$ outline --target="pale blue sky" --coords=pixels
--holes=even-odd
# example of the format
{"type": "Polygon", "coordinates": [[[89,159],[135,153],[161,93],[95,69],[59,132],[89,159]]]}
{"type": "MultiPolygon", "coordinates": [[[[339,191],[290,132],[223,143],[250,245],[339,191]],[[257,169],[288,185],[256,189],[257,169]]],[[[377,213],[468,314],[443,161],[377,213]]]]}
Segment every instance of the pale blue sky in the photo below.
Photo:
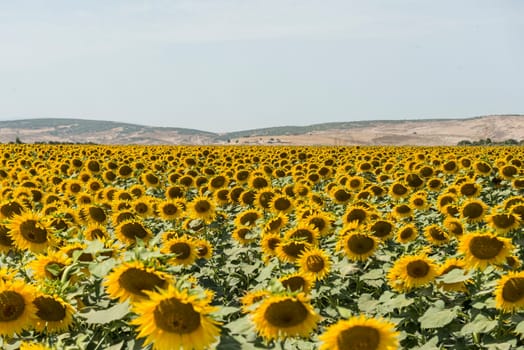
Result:
{"type": "Polygon", "coordinates": [[[155,1],[121,0],[60,1],[50,0],[0,0],[0,120],[53,117],[112,120],[148,125],[182,127],[218,132],[286,125],[306,125],[323,122],[380,119],[412,119],[468,117],[490,114],[524,113],[524,0],[263,0],[159,0],[155,1]]]}

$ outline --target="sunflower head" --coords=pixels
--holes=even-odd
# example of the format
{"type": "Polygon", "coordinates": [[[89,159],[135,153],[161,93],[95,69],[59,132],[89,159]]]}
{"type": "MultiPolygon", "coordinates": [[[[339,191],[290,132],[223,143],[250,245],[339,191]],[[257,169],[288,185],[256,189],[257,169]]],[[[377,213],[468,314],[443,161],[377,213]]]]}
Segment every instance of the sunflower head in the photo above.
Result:
{"type": "Polygon", "coordinates": [[[134,261],[123,263],[110,272],[103,283],[107,292],[111,298],[117,298],[122,302],[128,299],[135,301],[149,298],[145,291],[153,291],[157,289],[162,289],[167,287],[171,281],[171,277],[167,274],[150,267],[146,267],[143,262],[134,261]]]}
{"type": "Polygon", "coordinates": [[[378,318],[370,318],[363,315],[352,317],[346,320],[340,320],[336,323],[328,327],[325,332],[318,336],[322,343],[319,350],[339,350],[348,349],[371,350],[392,350],[400,348],[398,338],[399,333],[395,331],[395,325],[388,321],[378,318]]]}
{"type": "Polygon", "coordinates": [[[508,256],[510,256],[514,246],[509,238],[504,238],[488,232],[477,231],[463,235],[460,240],[458,251],[463,254],[466,265],[469,268],[484,269],[491,264],[498,265],[504,264],[508,256]]]}
{"type": "Polygon", "coordinates": [[[313,248],[306,250],[299,258],[296,263],[298,264],[301,273],[307,275],[311,277],[315,280],[321,280],[325,278],[328,274],[330,270],[331,265],[331,261],[329,255],[323,250],[314,246],[313,248]]]}
{"type": "Polygon", "coordinates": [[[268,341],[273,340],[299,336],[306,337],[315,329],[317,324],[321,317],[316,314],[304,293],[300,293],[296,295],[271,295],[264,298],[256,309],[251,312],[252,319],[258,334],[268,341]]]}
{"type": "Polygon", "coordinates": [[[524,309],[524,271],[518,272],[510,272],[500,278],[495,289],[495,296],[496,308],[506,312],[510,312],[519,311],[524,309]]]}
{"type": "Polygon", "coordinates": [[[147,292],[148,300],[143,300],[133,304],[133,312],[139,316],[130,322],[137,326],[138,336],[145,339],[145,345],[154,344],[155,349],[187,349],[203,350],[208,348],[217,341],[221,331],[217,326],[218,322],[213,320],[212,313],[216,311],[216,307],[210,306],[210,295],[198,293],[184,289],[178,289],[171,285],[167,289],[154,292],[147,292]]]}
{"type": "Polygon", "coordinates": [[[394,289],[400,292],[407,292],[414,288],[428,285],[430,283],[436,278],[438,272],[437,267],[433,260],[423,254],[420,255],[404,256],[398,259],[388,273],[387,277],[390,286],[394,289]]]}
{"type": "Polygon", "coordinates": [[[36,308],[37,321],[35,323],[35,329],[40,332],[51,333],[66,331],[73,321],[74,308],[57,295],[48,295],[40,294],[33,301],[33,303],[36,308]]]}
{"type": "Polygon", "coordinates": [[[44,252],[48,248],[56,245],[56,239],[48,217],[43,216],[37,212],[25,212],[20,215],[13,217],[8,227],[10,230],[10,235],[16,247],[21,250],[29,250],[36,253],[44,252]]]}

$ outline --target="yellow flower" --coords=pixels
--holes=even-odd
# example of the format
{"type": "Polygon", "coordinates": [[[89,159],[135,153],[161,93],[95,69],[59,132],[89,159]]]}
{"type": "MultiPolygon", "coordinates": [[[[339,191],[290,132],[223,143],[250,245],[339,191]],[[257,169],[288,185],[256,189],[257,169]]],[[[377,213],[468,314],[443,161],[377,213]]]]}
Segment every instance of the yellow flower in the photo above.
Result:
{"type": "Polygon", "coordinates": [[[331,261],[329,255],[322,249],[315,247],[311,248],[311,249],[304,251],[296,262],[300,269],[301,273],[308,275],[315,280],[321,280],[325,278],[329,273],[331,265],[331,261]]]}
{"type": "Polygon", "coordinates": [[[407,243],[412,241],[415,240],[418,235],[418,231],[415,225],[416,224],[408,224],[401,226],[397,231],[396,238],[398,242],[403,243],[407,243]]]}
{"type": "Polygon", "coordinates": [[[367,259],[372,256],[378,247],[379,243],[379,239],[375,237],[362,232],[355,231],[344,235],[340,236],[337,245],[337,251],[344,251],[346,256],[349,260],[358,261],[363,261],[367,259]]]}
{"type": "Polygon", "coordinates": [[[295,273],[289,274],[280,278],[279,280],[285,288],[291,292],[297,292],[301,291],[305,293],[309,293],[313,281],[311,277],[305,274],[299,273],[295,273]]]}
{"type": "Polygon", "coordinates": [[[211,198],[199,195],[187,204],[188,212],[192,218],[196,219],[200,219],[207,223],[209,223],[213,221],[216,215],[215,210],[215,205],[211,198]]]}
{"type": "Polygon", "coordinates": [[[487,206],[482,200],[478,199],[471,199],[466,201],[461,205],[460,210],[460,214],[461,218],[466,220],[469,223],[474,223],[482,221],[483,218],[487,211],[487,206]]]}
{"type": "Polygon", "coordinates": [[[524,270],[519,272],[510,272],[500,278],[495,289],[495,296],[496,308],[506,312],[512,312],[524,309],[524,270]]]}
{"type": "Polygon", "coordinates": [[[126,220],[121,222],[116,226],[115,231],[116,237],[122,242],[128,244],[132,244],[136,243],[136,240],[139,239],[145,241],[149,240],[152,236],[151,232],[144,223],[138,220],[134,219],[126,220]]]}
{"type": "Polygon", "coordinates": [[[464,255],[466,266],[469,268],[484,269],[491,264],[498,265],[503,264],[508,256],[510,256],[514,247],[510,239],[497,236],[491,233],[485,232],[474,232],[462,236],[458,246],[458,251],[464,255]]]}
{"type": "Polygon", "coordinates": [[[267,341],[279,339],[285,339],[289,337],[308,337],[311,332],[315,329],[320,318],[320,316],[316,314],[304,293],[300,293],[294,296],[292,295],[273,295],[265,297],[257,308],[251,312],[252,318],[258,333],[267,341]]]}
{"type": "Polygon", "coordinates": [[[47,248],[56,245],[55,240],[54,233],[47,219],[47,218],[36,212],[25,212],[20,215],[14,216],[8,225],[10,231],[10,235],[16,247],[21,250],[29,250],[36,253],[44,252],[47,248]]]}
{"type": "Polygon", "coordinates": [[[113,271],[108,274],[103,283],[109,296],[114,299],[118,298],[122,302],[128,299],[134,300],[147,299],[146,291],[152,291],[158,288],[161,289],[166,288],[172,278],[167,274],[150,267],[146,267],[143,262],[137,261],[126,262],[116,267],[113,271]]]}
{"type": "Polygon", "coordinates": [[[163,248],[162,246],[161,252],[167,254],[175,254],[176,256],[170,259],[170,263],[177,265],[191,265],[196,260],[197,256],[197,252],[194,240],[189,236],[183,235],[174,237],[163,243],[163,248]]]}
{"type": "Polygon", "coordinates": [[[428,285],[430,283],[437,277],[437,266],[434,261],[423,254],[420,255],[408,256],[403,256],[395,261],[387,276],[389,284],[392,288],[400,292],[407,292],[414,288],[428,285]]]}
{"type": "Polygon", "coordinates": [[[218,322],[214,321],[210,316],[217,308],[209,305],[210,300],[207,296],[203,297],[185,290],[179,290],[170,285],[167,289],[156,292],[146,292],[149,298],[133,304],[133,312],[139,316],[130,323],[137,326],[138,337],[145,338],[145,345],[152,344],[154,350],[184,349],[203,350],[208,348],[217,341],[221,331],[217,326],[218,322]]]}
{"type": "Polygon", "coordinates": [[[399,348],[399,344],[398,337],[399,333],[395,331],[395,325],[392,323],[383,319],[370,318],[363,315],[359,315],[346,320],[341,320],[327,328],[319,337],[321,341],[320,350],[344,350],[348,349],[369,350],[395,350],[399,348]]]}
{"type": "Polygon", "coordinates": [[[65,302],[62,298],[56,295],[49,295],[39,294],[33,301],[33,303],[36,308],[36,313],[37,319],[35,323],[35,328],[38,332],[47,333],[54,333],[64,331],[73,323],[73,315],[75,311],[73,307],[69,303],[65,302]]]}
{"type": "Polygon", "coordinates": [[[13,280],[6,282],[0,281],[0,335],[11,337],[20,332],[31,327],[34,324],[36,309],[33,304],[34,296],[37,292],[35,287],[20,280],[13,280]]]}

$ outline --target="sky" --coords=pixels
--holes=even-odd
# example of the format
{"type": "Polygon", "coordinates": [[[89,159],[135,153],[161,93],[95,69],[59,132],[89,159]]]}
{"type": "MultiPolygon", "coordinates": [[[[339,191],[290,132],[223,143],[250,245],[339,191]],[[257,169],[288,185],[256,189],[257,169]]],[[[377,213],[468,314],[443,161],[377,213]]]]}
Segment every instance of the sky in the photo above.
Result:
{"type": "Polygon", "coordinates": [[[396,119],[461,118],[492,114],[524,114],[524,1],[518,0],[169,0],[99,0],[81,1],[59,0],[0,0],[0,120],[35,118],[74,118],[119,121],[144,125],[188,128],[216,132],[223,132],[289,125],[308,125],[327,122],[396,119]]]}

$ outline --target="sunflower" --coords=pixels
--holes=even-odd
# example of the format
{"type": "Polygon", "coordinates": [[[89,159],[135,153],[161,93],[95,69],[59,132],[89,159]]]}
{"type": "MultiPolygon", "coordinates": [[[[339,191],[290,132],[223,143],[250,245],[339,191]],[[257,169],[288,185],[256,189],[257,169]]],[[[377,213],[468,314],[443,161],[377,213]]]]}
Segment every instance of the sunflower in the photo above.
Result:
{"type": "Polygon", "coordinates": [[[344,251],[346,256],[349,260],[356,261],[363,261],[367,259],[374,254],[379,244],[379,239],[371,235],[358,231],[354,231],[343,235],[339,237],[337,244],[337,251],[344,251]]]}
{"type": "Polygon", "coordinates": [[[487,211],[487,206],[482,200],[478,199],[471,199],[466,201],[461,205],[460,210],[460,217],[465,220],[469,223],[474,223],[482,221],[484,216],[487,211]]]}
{"type": "Polygon", "coordinates": [[[514,246],[509,238],[504,238],[488,232],[473,232],[462,236],[457,250],[463,255],[468,268],[484,269],[491,264],[499,265],[504,263],[509,255],[510,256],[514,246]]]}
{"type": "Polygon", "coordinates": [[[448,217],[443,221],[443,225],[446,230],[448,234],[458,238],[462,236],[463,235],[465,231],[464,226],[461,220],[457,218],[452,217],[448,217]]]}
{"type": "Polygon", "coordinates": [[[303,274],[300,272],[296,272],[284,276],[278,279],[280,283],[281,283],[283,287],[291,292],[298,292],[300,291],[308,294],[314,281],[309,275],[303,274]]]}
{"type": "Polygon", "coordinates": [[[291,212],[294,208],[295,207],[295,203],[293,199],[285,194],[275,194],[275,196],[271,199],[270,204],[270,209],[275,213],[282,213],[287,214],[291,212]]]}
{"type": "Polygon", "coordinates": [[[308,243],[312,245],[316,245],[318,240],[319,234],[318,230],[312,225],[306,224],[308,223],[299,222],[298,225],[292,228],[285,232],[284,237],[287,240],[303,241],[308,243]]]}
{"type": "Polygon", "coordinates": [[[272,200],[275,195],[275,190],[269,187],[260,190],[256,192],[256,196],[254,202],[256,206],[262,209],[270,209],[272,200]]]}
{"type": "Polygon", "coordinates": [[[57,295],[46,295],[42,294],[35,297],[33,303],[36,308],[36,313],[37,319],[34,324],[36,331],[49,334],[50,333],[55,333],[65,331],[73,322],[73,315],[75,312],[74,308],[57,295]]]}
{"type": "Polygon", "coordinates": [[[129,220],[124,220],[119,223],[118,224],[115,229],[115,234],[118,239],[122,242],[128,244],[132,244],[136,243],[137,239],[145,241],[149,240],[153,236],[149,229],[143,222],[136,219],[131,219],[129,220]]]}
{"type": "Polygon", "coordinates": [[[300,293],[294,296],[292,295],[271,295],[264,298],[256,309],[251,312],[252,319],[258,334],[268,341],[279,339],[284,339],[297,336],[306,337],[315,329],[317,324],[320,320],[320,316],[316,314],[308,299],[304,293],[300,293]]]}
{"type": "Polygon", "coordinates": [[[413,214],[413,208],[408,204],[398,204],[393,207],[393,208],[391,213],[393,217],[397,219],[408,218],[412,216],[413,214]]]}
{"type": "Polygon", "coordinates": [[[173,220],[178,218],[182,216],[183,210],[183,200],[163,200],[165,201],[160,201],[157,205],[156,209],[160,218],[164,220],[173,220]]]}
{"type": "Polygon", "coordinates": [[[363,315],[351,317],[349,320],[340,320],[336,323],[328,327],[319,337],[321,341],[320,350],[344,350],[348,349],[369,350],[395,350],[399,348],[399,344],[398,337],[399,333],[395,331],[395,324],[380,318],[370,318],[363,315]]]}
{"type": "Polygon", "coordinates": [[[395,200],[399,200],[405,197],[409,196],[410,190],[408,187],[399,182],[394,182],[390,187],[388,192],[391,197],[395,200]]]}
{"type": "Polygon", "coordinates": [[[231,235],[232,238],[236,241],[242,245],[249,245],[250,243],[255,241],[258,236],[254,230],[250,227],[244,226],[237,226],[233,231],[231,235]]]}
{"type": "Polygon", "coordinates": [[[239,213],[234,220],[234,225],[237,226],[243,226],[254,227],[257,223],[257,221],[263,217],[263,213],[260,210],[256,209],[248,209],[239,213]]]}
{"type": "Polygon", "coordinates": [[[336,204],[345,204],[352,200],[353,198],[353,193],[346,189],[345,187],[341,186],[333,186],[329,192],[330,196],[336,204]]]}
{"type": "Polygon", "coordinates": [[[297,261],[302,253],[307,250],[311,248],[311,244],[305,241],[301,240],[283,240],[276,246],[275,251],[276,255],[281,261],[288,262],[293,262],[297,261]]]}
{"type": "MultiPolygon", "coordinates": [[[[445,275],[451,271],[458,269],[464,271],[464,275],[467,273],[466,265],[463,259],[455,258],[448,258],[440,267],[438,271],[438,276],[440,277],[445,275]]],[[[446,283],[442,281],[437,283],[438,287],[439,287],[446,291],[454,291],[465,292],[467,291],[466,284],[472,282],[469,280],[464,281],[451,283],[446,283]]]]}
{"type": "Polygon", "coordinates": [[[204,350],[217,341],[221,331],[217,326],[218,322],[214,321],[210,316],[217,308],[209,305],[210,300],[207,296],[203,297],[185,290],[179,290],[170,285],[167,289],[157,292],[147,292],[149,300],[143,300],[133,304],[133,312],[139,316],[130,323],[137,326],[138,337],[145,338],[145,345],[153,344],[153,350],[183,349],[204,350]]]}
{"type": "Polygon", "coordinates": [[[102,205],[98,204],[87,204],[89,205],[84,205],[80,207],[79,214],[80,219],[82,220],[84,224],[89,223],[95,222],[104,225],[108,219],[108,215],[106,214],[106,210],[102,205]]]}
{"type": "Polygon", "coordinates": [[[207,240],[203,239],[195,239],[194,242],[197,258],[202,258],[208,260],[212,257],[213,253],[213,247],[211,243],[207,240]]]}
{"type": "Polygon", "coordinates": [[[282,239],[279,233],[264,233],[261,240],[261,246],[262,252],[264,256],[264,260],[267,261],[268,259],[269,258],[277,255],[277,247],[282,243],[282,239]]]}
{"type": "Polygon", "coordinates": [[[404,244],[412,241],[415,240],[418,235],[418,230],[415,224],[406,224],[397,229],[396,237],[397,241],[404,244]]]}
{"type": "Polygon", "coordinates": [[[346,209],[342,217],[342,221],[344,225],[356,221],[359,225],[367,223],[371,218],[371,216],[376,212],[371,208],[367,208],[363,206],[359,205],[349,205],[346,209]]]}
{"type": "Polygon", "coordinates": [[[478,161],[473,164],[473,168],[476,174],[484,176],[486,176],[490,174],[492,170],[490,164],[484,161],[478,161]]]}
{"type": "Polygon", "coordinates": [[[48,219],[37,212],[25,212],[20,215],[13,217],[7,227],[10,229],[9,233],[16,247],[21,250],[29,250],[36,253],[44,252],[47,248],[55,245],[55,239],[53,231],[48,219]]]}
{"type": "Polygon", "coordinates": [[[142,217],[148,217],[152,215],[153,213],[153,207],[157,199],[149,196],[141,196],[131,202],[131,208],[133,209],[135,213],[142,217]]]}
{"type": "Polygon", "coordinates": [[[482,189],[481,185],[472,180],[468,180],[464,181],[458,185],[456,185],[457,191],[459,195],[472,198],[477,197],[480,195],[482,189]]]}
{"type": "Polygon", "coordinates": [[[457,201],[457,197],[455,194],[448,192],[444,192],[437,197],[437,205],[439,212],[444,213],[445,213],[445,207],[449,205],[453,204],[457,201]]]}
{"type": "Polygon", "coordinates": [[[167,287],[171,281],[171,277],[167,274],[150,267],[146,267],[142,261],[133,261],[131,262],[125,262],[113,269],[106,277],[103,283],[109,296],[114,299],[118,298],[122,302],[128,299],[134,301],[148,298],[146,291],[152,291],[156,289],[163,289],[167,287]]]}
{"type": "Polygon", "coordinates": [[[12,337],[15,333],[19,333],[25,329],[29,328],[33,325],[35,317],[36,309],[33,304],[34,296],[36,293],[36,288],[28,284],[21,280],[13,280],[5,282],[0,282],[0,336],[5,336],[12,337]]]}
{"type": "Polygon", "coordinates": [[[330,257],[325,251],[316,247],[307,250],[302,253],[299,258],[296,262],[299,267],[302,274],[307,275],[316,280],[321,280],[325,278],[328,274],[330,270],[331,266],[331,262],[330,257]]]}
{"type": "Polygon", "coordinates": [[[495,289],[495,298],[496,308],[506,312],[515,312],[524,309],[524,271],[517,272],[510,272],[500,278],[495,289]]]}
{"type": "Polygon", "coordinates": [[[0,224],[0,253],[6,253],[8,252],[16,246],[14,246],[14,242],[12,239],[9,234],[9,228],[5,225],[4,224],[0,224]]]}
{"type": "Polygon", "coordinates": [[[213,194],[213,198],[215,202],[218,206],[223,206],[227,205],[231,203],[231,200],[229,194],[230,190],[227,188],[223,188],[216,190],[213,194]]]}
{"type": "Polygon", "coordinates": [[[446,231],[439,225],[437,224],[430,224],[424,228],[424,233],[427,240],[433,245],[437,246],[445,244],[449,242],[450,238],[446,231]]]}
{"type": "Polygon", "coordinates": [[[252,311],[253,306],[272,294],[269,291],[265,290],[254,290],[248,292],[242,296],[240,300],[241,304],[242,304],[241,309],[243,313],[248,313],[252,311]]]}
{"type": "Polygon", "coordinates": [[[85,239],[92,241],[95,240],[104,240],[108,238],[109,238],[109,234],[106,228],[106,226],[103,226],[97,223],[89,223],[85,229],[83,233],[85,239]]]}
{"type": "Polygon", "coordinates": [[[512,212],[504,213],[505,212],[499,213],[495,212],[485,216],[484,221],[499,234],[506,234],[510,232],[519,228],[521,223],[519,216],[512,212]]]}
{"type": "Polygon", "coordinates": [[[408,292],[414,288],[428,285],[430,283],[435,279],[438,273],[437,266],[432,259],[423,254],[411,256],[403,256],[396,260],[394,264],[388,273],[387,277],[389,285],[395,290],[399,292],[408,292]]]}
{"type": "Polygon", "coordinates": [[[164,243],[161,252],[167,254],[174,254],[175,256],[169,260],[171,264],[180,265],[189,265],[193,264],[197,257],[197,251],[195,245],[194,239],[189,236],[183,235],[181,236],[173,237],[164,243]]]}
{"type": "Polygon", "coordinates": [[[0,218],[5,219],[9,219],[16,215],[20,215],[24,212],[24,208],[23,206],[19,201],[15,200],[6,200],[1,203],[0,204],[0,218]]]}
{"type": "Polygon", "coordinates": [[[332,222],[335,221],[331,213],[325,212],[318,212],[311,215],[304,219],[305,223],[312,226],[318,230],[320,236],[326,236],[332,232],[332,222]]]}
{"type": "Polygon", "coordinates": [[[451,159],[442,164],[441,167],[442,171],[447,174],[453,174],[457,172],[458,172],[459,168],[457,161],[453,159],[451,159]]]}
{"type": "Polygon", "coordinates": [[[441,178],[435,178],[437,177],[433,178],[432,178],[427,181],[426,186],[429,191],[436,192],[440,191],[443,185],[443,182],[441,178]]]}
{"type": "Polygon", "coordinates": [[[519,190],[523,190],[524,188],[524,177],[520,176],[522,177],[515,177],[512,181],[512,187],[515,189],[519,190]]]}
{"type": "Polygon", "coordinates": [[[280,232],[280,231],[288,222],[288,216],[282,213],[278,213],[277,215],[270,218],[265,222],[263,230],[266,233],[275,233],[280,232]]]}
{"type": "Polygon", "coordinates": [[[33,272],[33,277],[39,281],[43,281],[46,279],[60,279],[65,268],[72,263],[72,260],[60,251],[55,252],[49,252],[45,255],[41,254],[37,255],[35,260],[31,261],[28,266],[33,272]]]}
{"type": "Polygon", "coordinates": [[[502,166],[499,170],[499,174],[503,179],[507,180],[511,180],[517,175],[519,171],[517,167],[513,165],[509,164],[502,166]]]}
{"type": "Polygon", "coordinates": [[[216,215],[215,208],[215,203],[210,198],[200,195],[196,197],[191,201],[187,205],[188,211],[192,218],[196,219],[200,219],[207,223],[209,223],[213,221],[216,215]]]}
{"type": "Polygon", "coordinates": [[[391,221],[382,219],[379,219],[374,221],[370,223],[368,228],[370,233],[381,240],[386,240],[390,238],[394,235],[394,225],[391,221]]]}

